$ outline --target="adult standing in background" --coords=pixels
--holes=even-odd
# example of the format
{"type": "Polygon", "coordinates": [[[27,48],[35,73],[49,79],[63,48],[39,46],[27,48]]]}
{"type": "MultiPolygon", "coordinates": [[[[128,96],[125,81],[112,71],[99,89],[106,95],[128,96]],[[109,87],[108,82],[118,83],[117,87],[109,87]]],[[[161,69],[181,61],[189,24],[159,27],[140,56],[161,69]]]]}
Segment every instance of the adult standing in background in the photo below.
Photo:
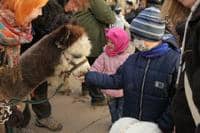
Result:
{"type": "MultiPolygon", "coordinates": [[[[182,41],[182,49],[185,51],[182,51],[183,56],[181,64],[180,78],[178,83],[178,87],[173,102],[173,114],[175,125],[176,133],[200,133],[200,125],[199,127],[200,122],[198,121],[200,116],[199,111],[200,113],[200,84],[199,80],[200,74],[200,40],[199,42],[200,34],[200,4],[199,6],[200,0],[166,0],[164,4],[164,12],[168,12],[167,16],[171,22],[177,22],[177,18],[183,22],[178,23],[174,23],[172,28],[177,30],[176,31],[180,37],[180,44],[182,41]],[[180,13],[184,13],[188,15],[187,10],[191,12],[186,22],[185,19],[180,19],[180,13]]],[[[181,17],[184,18],[186,17],[181,17]]]]}
{"type": "MultiPolygon", "coordinates": [[[[32,40],[31,27],[31,22],[40,15],[42,15],[42,7],[45,6],[48,1],[49,0],[1,0],[0,3],[0,66],[3,69],[7,67],[12,69],[16,68],[19,64],[20,50],[21,44],[27,43],[31,41],[32,40]]],[[[24,122],[25,122],[23,116],[22,111],[18,106],[14,106],[16,107],[13,107],[12,113],[7,122],[7,126],[10,127],[17,127],[20,131],[18,132],[23,133],[22,129],[24,122]],[[16,119],[12,119],[13,114],[14,115],[16,115],[16,119]]],[[[2,101],[7,99],[1,99],[2,101]]]]}
{"type": "MultiPolygon", "coordinates": [[[[115,17],[114,13],[111,9],[107,4],[105,0],[84,0],[80,1],[76,0],[69,0],[69,1],[65,6],[65,10],[66,12],[71,11],[77,13],[74,13],[73,18],[78,21],[80,25],[84,27],[88,35],[92,45],[92,48],[91,53],[89,57],[87,57],[90,64],[91,65],[93,64],[96,58],[100,55],[103,50],[103,48],[106,43],[105,33],[104,31],[109,25],[114,23],[115,21],[115,17]],[[77,4],[81,4],[87,6],[89,7],[80,9],[74,8],[74,5],[79,5],[77,4]]],[[[104,96],[100,90],[101,89],[89,89],[89,93],[91,97],[91,104],[94,105],[104,105],[106,104],[104,96]]],[[[82,87],[85,88],[85,86],[82,87]]]]}
{"type": "Polygon", "coordinates": [[[141,9],[138,8],[139,2],[137,3],[135,2],[134,4],[132,0],[126,0],[125,16],[126,21],[130,24],[131,24],[132,20],[136,17],[141,10],[141,9]]]}

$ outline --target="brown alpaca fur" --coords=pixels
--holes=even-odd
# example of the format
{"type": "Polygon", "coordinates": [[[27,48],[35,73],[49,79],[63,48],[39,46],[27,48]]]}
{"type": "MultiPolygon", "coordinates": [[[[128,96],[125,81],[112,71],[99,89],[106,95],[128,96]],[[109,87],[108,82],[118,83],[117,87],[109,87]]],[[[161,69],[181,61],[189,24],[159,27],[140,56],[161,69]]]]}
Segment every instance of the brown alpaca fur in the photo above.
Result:
{"type": "Polygon", "coordinates": [[[163,16],[168,18],[173,24],[176,24],[181,21],[184,21],[189,14],[190,10],[190,9],[185,8],[183,5],[176,0],[165,0],[163,5],[161,9],[161,12],[163,16]]]}
{"type": "Polygon", "coordinates": [[[45,36],[38,42],[25,52],[20,58],[20,65],[16,68],[11,69],[9,68],[4,67],[3,69],[0,69],[0,89],[1,99],[4,98],[8,99],[8,100],[13,97],[23,98],[29,94],[35,87],[54,73],[55,67],[59,64],[62,52],[66,50],[74,44],[79,38],[85,34],[84,30],[79,26],[74,24],[67,24],[60,27],[48,35],[45,36]]]}

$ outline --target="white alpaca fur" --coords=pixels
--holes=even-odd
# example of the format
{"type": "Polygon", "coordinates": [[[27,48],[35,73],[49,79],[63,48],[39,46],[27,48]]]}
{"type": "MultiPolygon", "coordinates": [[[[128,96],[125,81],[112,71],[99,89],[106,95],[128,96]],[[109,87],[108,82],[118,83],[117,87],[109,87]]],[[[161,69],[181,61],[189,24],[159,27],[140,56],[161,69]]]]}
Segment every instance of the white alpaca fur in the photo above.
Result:
{"type": "Polygon", "coordinates": [[[108,133],[126,133],[127,129],[131,127],[130,126],[138,122],[138,120],[136,119],[125,117],[123,118],[122,118],[115,122],[111,128],[110,132],[108,133]]]}
{"type": "Polygon", "coordinates": [[[157,124],[150,122],[140,121],[136,119],[132,118],[122,118],[120,119],[114,123],[109,133],[162,133],[158,126],[157,125],[157,124]]]}
{"type": "Polygon", "coordinates": [[[66,50],[69,54],[77,54],[77,55],[79,54],[83,56],[88,56],[90,53],[91,48],[91,44],[89,40],[87,35],[85,34],[77,40],[73,45],[66,50]]]}
{"type": "Polygon", "coordinates": [[[82,66],[73,71],[70,75],[65,78],[65,74],[61,74],[62,72],[71,70],[74,66],[70,64],[71,61],[76,64],[77,64],[83,61],[83,60],[87,60],[86,57],[87,56],[90,54],[91,46],[90,42],[87,35],[85,33],[84,35],[77,40],[77,41],[64,51],[60,59],[60,63],[55,69],[54,75],[53,76],[48,78],[49,87],[56,88],[61,84],[63,83],[64,84],[62,88],[61,87],[61,91],[64,91],[70,89],[72,90],[81,87],[81,78],[83,78],[83,74],[87,72],[90,67],[88,61],[81,65],[82,66]],[[79,58],[75,58],[74,56],[79,56],[79,58]]]}

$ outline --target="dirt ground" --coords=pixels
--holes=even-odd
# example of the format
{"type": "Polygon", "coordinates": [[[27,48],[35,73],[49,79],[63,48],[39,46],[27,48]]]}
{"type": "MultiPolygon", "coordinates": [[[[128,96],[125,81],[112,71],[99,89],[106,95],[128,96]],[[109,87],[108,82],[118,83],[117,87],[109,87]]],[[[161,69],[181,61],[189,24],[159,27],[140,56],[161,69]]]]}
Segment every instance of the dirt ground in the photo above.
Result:
{"type": "MultiPolygon", "coordinates": [[[[66,95],[57,94],[54,98],[50,100],[52,107],[52,114],[56,119],[57,120],[63,124],[63,130],[59,132],[55,132],[58,133],[108,133],[108,131],[110,123],[110,117],[107,106],[96,107],[92,107],[90,104],[90,100],[89,96],[80,96],[80,90],[75,90],[73,93],[68,96],[66,95]]],[[[39,128],[34,125],[34,112],[32,116],[33,119],[31,123],[30,122],[30,126],[34,131],[36,133],[54,133],[44,128],[39,128]]],[[[50,90],[50,95],[52,94],[54,90],[50,90]]]]}

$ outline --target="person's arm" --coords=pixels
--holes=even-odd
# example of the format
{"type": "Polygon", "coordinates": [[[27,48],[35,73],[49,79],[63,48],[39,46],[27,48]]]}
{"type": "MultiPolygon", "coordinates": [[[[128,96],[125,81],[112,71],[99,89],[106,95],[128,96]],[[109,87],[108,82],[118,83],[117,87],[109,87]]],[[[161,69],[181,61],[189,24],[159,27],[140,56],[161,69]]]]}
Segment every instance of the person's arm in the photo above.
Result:
{"type": "Polygon", "coordinates": [[[157,121],[155,122],[157,122],[159,127],[163,132],[164,133],[169,133],[173,130],[174,124],[173,118],[171,112],[172,108],[171,104],[174,94],[175,96],[176,85],[176,81],[178,72],[179,60],[179,55],[176,60],[176,66],[174,72],[172,76],[172,81],[170,86],[169,95],[170,99],[169,97],[169,104],[166,110],[158,120],[157,118],[157,121]]]}
{"type": "Polygon", "coordinates": [[[112,24],[115,23],[115,17],[114,13],[104,0],[90,0],[90,9],[93,14],[97,20],[101,22],[102,23],[108,24],[112,24]]]}
{"type": "Polygon", "coordinates": [[[86,86],[97,87],[104,89],[110,88],[117,89],[122,88],[122,74],[121,76],[122,67],[120,67],[116,73],[117,74],[111,75],[105,74],[97,72],[88,72],[85,77],[85,83],[88,85],[86,86]]]}
{"type": "Polygon", "coordinates": [[[90,69],[90,71],[103,72],[105,67],[104,56],[105,54],[104,53],[100,55],[95,61],[92,65],[90,69]]]}
{"type": "Polygon", "coordinates": [[[169,105],[167,109],[158,120],[156,120],[157,123],[159,127],[163,132],[164,133],[169,133],[173,131],[174,123],[173,118],[171,112],[171,106],[169,105]]]}

